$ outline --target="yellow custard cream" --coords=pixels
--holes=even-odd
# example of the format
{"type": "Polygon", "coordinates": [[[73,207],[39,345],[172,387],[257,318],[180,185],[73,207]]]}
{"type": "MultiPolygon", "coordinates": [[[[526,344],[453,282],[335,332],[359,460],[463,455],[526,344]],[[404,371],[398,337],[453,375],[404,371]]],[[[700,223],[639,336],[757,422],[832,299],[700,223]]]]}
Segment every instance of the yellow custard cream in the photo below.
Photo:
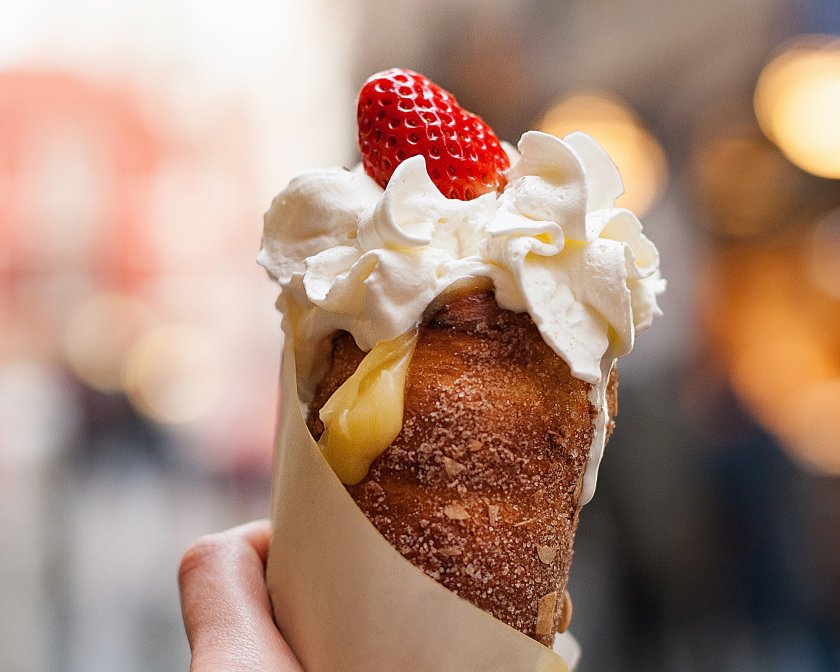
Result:
{"type": "Polygon", "coordinates": [[[356,370],[333,394],[320,411],[320,417],[326,428],[319,443],[325,458],[343,483],[353,485],[364,479],[372,462],[394,441],[401,430],[403,422],[405,378],[417,339],[417,330],[412,330],[402,336],[377,344],[364,358],[356,370]]]}

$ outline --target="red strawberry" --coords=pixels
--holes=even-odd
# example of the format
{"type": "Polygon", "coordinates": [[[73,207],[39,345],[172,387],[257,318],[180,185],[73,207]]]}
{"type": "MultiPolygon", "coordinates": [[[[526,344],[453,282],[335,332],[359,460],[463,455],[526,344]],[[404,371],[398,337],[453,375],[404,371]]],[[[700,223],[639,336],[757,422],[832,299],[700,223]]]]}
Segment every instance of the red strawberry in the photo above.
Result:
{"type": "Polygon", "coordinates": [[[503,172],[510,165],[508,157],[490,127],[479,117],[462,109],[451,94],[416,72],[395,68],[375,74],[369,78],[360,91],[357,112],[360,151],[366,173],[384,188],[399,163],[417,154],[424,156],[430,178],[446,197],[469,200],[481,194],[504,187],[506,181],[503,172]]]}

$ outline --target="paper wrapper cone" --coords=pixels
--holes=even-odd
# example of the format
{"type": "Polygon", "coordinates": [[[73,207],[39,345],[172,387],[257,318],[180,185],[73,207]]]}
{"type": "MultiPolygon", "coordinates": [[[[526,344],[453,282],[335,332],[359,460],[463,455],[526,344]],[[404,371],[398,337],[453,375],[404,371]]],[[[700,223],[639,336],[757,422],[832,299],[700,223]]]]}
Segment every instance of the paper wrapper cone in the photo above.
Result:
{"type": "Polygon", "coordinates": [[[564,672],[574,664],[575,650],[568,637],[558,637],[557,647],[568,659],[499,621],[442,587],[401,556],[373,527],[324,460],[305,423],[298,398],[293,345],[287,337],[281,377],[281,419],[277,439],[272,495],[272,537],[267,566],[267,582],[278,627],[308,672],[362,672],[400,670],[422,672],[564,672]]]}

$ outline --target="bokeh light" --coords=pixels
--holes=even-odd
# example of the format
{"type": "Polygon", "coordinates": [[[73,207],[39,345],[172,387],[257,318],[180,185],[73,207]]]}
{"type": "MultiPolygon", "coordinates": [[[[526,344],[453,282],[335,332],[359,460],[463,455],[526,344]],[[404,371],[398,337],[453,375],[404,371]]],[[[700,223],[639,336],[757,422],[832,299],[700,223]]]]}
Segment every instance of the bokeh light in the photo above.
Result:
{"type": "Polygon", "coordinates": [[[808,268],[812,282],[828,295],[840,300],[840,210],[834,210],[819,220],[812,231],[808,245],[808,268]]]}
{"type": "Polygon", "coordinates": [[[546,113],[539,124],[539,129],[560,137],[574,131],[583,131],[594,137],[605,149],[620,171],[626,192],[618,200],[617,204],[642,215],[660,198],[667,184],[667,166],[664,152],[656,139],[643,125],[628,105],[616,97],[604,93],[582,92],[567,97],[554,104],[546,113]]]}
{"type": "Polygon", "coordinates": [[[121,377],[127,354],[137,339],[155,323],[156,317],[152,309],[138,299],[118,293],[100,293],[92,296],[81,303],[69,316],[63,334],[62,344],[67,362],[78,377],[88,385],[102,392],[117,392],[121,387],[121,377]]]}
{"type": "Polygon", "coordinates": [[[754,331],[754,337],[745,341],[734,354],[731,370],[732,383],[735,391],[760,422],[771,431],[783,437],[788,436],[792,425],[797,421],[790,416],[797,404],[815,384],[830,377],[835,372],[830,356],[820,345],[811,338],[810,330],[804,325],[786,324],[782,329],[764,330],[758,323],[747,326],[754,331]]]}
{"type": "Polygon", "coordinates": [[[733,238],[744,238],[767,234],[791,225],[802,188],[801,173],[786,160],[774,146],[761,136],[757,129],[746,129],[741,132],[714,139],[703,143],[694,154],[691,173],[693,186],[706,214],[702,222],[717,235],[733,238]]]}
{"type": "Polygon", "coordinates": [[[127,356],[122,378],[123,386],[135,408],[154,421],[173,424],[192,422],[205,416],[219,400],[222,387],[222,369],[219,349],[208,333],[195,327],[183,325],[164,325],[149,331],[134,345],[127,356]]]}
{"type": "Polygon", "coordinates": [[[810,35],[793,42],[765,67],[757,83],[754,100],[756,114],[762,128],[769,138],[774,141],[791,161],[810,173],[827,178],[840,178],[840,71],[840,40],[826,36],[810,35]]]}
{"type": "Polygon", "coordinates": [[[739,244],[722,251],[707,268],[700,289],[704,317],[714,337],[714,347],[726,364],[731,385],[739,401],[765,429],[777,438],[782,449],[791,457],[810,471],[825,474],[840,474],[840,361],[838,347],[840,340],[840,303],[815,291],[806,263],[808,242],[799,239],[785,243],[756,247],[739,244]]]}
{"type": "Polygon", "coordinates": [[[789,412],[790,422],[784,437],[785,443],[792,456],[808,469],[822,473],[840,475],[840,378],[832,378],[812,385],[800,396],[794,400],[789,412]]]}

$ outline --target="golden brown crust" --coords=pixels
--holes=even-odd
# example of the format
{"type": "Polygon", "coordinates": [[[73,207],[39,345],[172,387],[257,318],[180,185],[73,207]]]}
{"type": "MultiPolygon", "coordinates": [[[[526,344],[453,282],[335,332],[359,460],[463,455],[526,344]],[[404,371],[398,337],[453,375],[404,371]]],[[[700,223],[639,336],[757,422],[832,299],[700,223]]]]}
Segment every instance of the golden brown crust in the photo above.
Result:
{"type": "MultiPolygon", "coordinates": [[[[403,429],[389,448],[373,464],[365,480],[347,489],[373,524],[398,551],[432,578],[502,621],[549,646],[558,627],[566,626],[570,608],[564,595],[572,553],[572,542],[578,519],[577,503],[594,427],[595,410],[588,398],[590,385],[571,376],[568,365],[546,345],[529,316],[499,309],[491,291],[461,297],[439,309],[420,329],[417,346],[407,375],[403,429]]],[[[332,365],[310,410],[309,426],[316,438],[320,433],[316,412],[364,356],[347,334],[336,337],[332,365]]]]}
{"type": "Polygon", "coordinates": [[[318,414],[321,408],[329,399],[338,387],[353,374],[365,355],[363,351],[359,349],[351,335],[346,332],[340,332],[333,337],[331,361],[330,366],[317,388],[313,400],[310,405],[307,420],[307,425],[313,436],[318,439],[324,430],[324,426],[318,414]]]}

